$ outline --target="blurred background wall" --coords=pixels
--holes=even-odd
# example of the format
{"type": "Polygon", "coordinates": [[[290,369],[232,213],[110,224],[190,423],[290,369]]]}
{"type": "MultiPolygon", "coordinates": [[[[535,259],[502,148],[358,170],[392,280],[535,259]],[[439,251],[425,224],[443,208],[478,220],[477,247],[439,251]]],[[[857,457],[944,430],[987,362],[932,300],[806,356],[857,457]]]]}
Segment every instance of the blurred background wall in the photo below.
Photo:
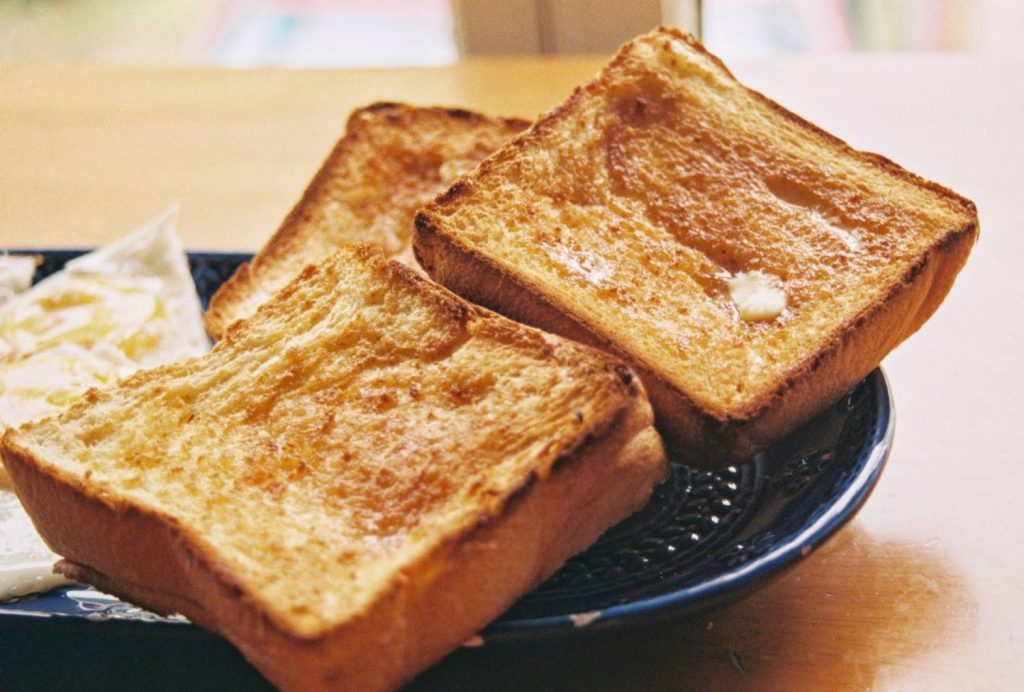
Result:
{"type": "Polygon", "coordinates": [[[700,33],[710,49],[728,60],[807,52],[877,51],[972,51],[1024,53],[1024,0],[543,0],[0,0],[0,61],[83,61],[117,63],[208,65],[226,67],[341,67],[438,65],[453,62],[463,55],[531,53],[606,53],[626,39],[662,22],[700,33]]]}

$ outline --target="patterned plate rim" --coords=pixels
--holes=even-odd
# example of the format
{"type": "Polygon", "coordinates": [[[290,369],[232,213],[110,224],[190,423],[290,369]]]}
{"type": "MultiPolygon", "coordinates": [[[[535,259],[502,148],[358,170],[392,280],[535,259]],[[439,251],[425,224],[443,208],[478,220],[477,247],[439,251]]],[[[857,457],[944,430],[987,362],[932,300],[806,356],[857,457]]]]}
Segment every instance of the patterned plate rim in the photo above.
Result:
{"type": "Polygon", "coordinates": [[[741,566],[722,570],[719,574],[693,585],[655,596],[609,607],[598,611],[495,622],[479,634],[481,639],[471,641],[472,646],[520,639],[557,637],[572,633],[645,623],[655,619],[705,610],[740,596],[753,586],[779,575],[813,552],[853,518],[866,501],[879,480],[891,450],[895,429],[895,417],[890,383],[880,366],[866,378],[879,412],[869,440],[851,466],[852,474],[849,482],[840,493],[829,498],[828,508],[798,530],[783,537],[767,552],[741,566]]]}

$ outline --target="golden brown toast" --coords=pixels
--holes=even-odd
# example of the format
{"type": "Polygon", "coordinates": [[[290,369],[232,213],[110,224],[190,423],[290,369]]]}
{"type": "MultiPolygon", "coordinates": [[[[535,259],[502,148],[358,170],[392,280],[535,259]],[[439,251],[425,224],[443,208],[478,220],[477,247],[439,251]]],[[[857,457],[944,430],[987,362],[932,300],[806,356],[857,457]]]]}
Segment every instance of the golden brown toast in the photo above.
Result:
{"type": "Polygon", "coordinates": [[[596,78],[453,186],[417,217],[416,255],[429,275],[471,300],[528,323],[605,349],[629,361],[643,378],[667,443],[697,464],[718,464],[750,455],[795,428],[866,376],[892,348],[920,327],[944,298],[976,239],[978,225],[974,204],[874,154],[859,152],[741,84],[691,36],[661,28],[626,44],[596,78]]]}
{"type": "Polygon", "coordinates": [[[640,506],[668,469],[640,381],[620,362],[601,352],[520,325],[467,303],[368,246],[342,250],[318,266],[310,266],[251,317],[232,326],[209,355],[133,375],[114,388],[93,391],[64,414],[6,433],[2,455],[16,490],[49,546],[66,558],[62,571],[160,612],[176,611],[231,640],[270,681],[285,689],[387,689],[397,686],[462,643],[610,526],[640,506]]]}
{"type": "Polygon", "coordinates": [[[352,112],[345,132],[283,224],[249,263],[243,264],[212,298],[205,319],[207,330],[217,339],[232,321],[247,315],[295,276],[306,264],[319,262],[342,244],[372,243],[383,247],[389,256],[415,267],[410,246],[415,211],[529,124],[522,120],[492,118],[462,109],[428,108],[392,103],[378,103],[352,112]]]}

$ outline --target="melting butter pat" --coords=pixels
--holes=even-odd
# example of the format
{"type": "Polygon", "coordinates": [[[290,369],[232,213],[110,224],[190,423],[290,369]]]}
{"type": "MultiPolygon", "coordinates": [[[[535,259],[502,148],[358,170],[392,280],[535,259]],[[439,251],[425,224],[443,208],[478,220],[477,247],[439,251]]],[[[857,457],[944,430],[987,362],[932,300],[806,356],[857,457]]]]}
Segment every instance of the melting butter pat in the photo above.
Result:
{"type": "Polygon", "coordinates": [[[727,281],[730,297],[738,310],[741,319],[752,322],[772,320],[777,317],[787,308],[787,296],[780,279],[757,270],[746,272],[740,272],[727,281]]]}

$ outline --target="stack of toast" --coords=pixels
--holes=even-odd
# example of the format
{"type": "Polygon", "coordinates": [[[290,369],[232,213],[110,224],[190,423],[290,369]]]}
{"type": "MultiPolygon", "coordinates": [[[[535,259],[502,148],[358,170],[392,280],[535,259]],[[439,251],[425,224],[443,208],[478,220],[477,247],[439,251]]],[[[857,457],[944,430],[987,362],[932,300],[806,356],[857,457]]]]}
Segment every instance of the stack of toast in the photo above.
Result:
{"type": "Polygon", "coordinates": [[[626,44],[596,78],[531,126],[460,111],[381,104],[360,111],[303,198],[265,248],[214,296],[206,326],[220,340],[209,355],[138,374],[115,387],[93,392],[62,415],[6,433],[2,452],[13,483],[47,542],[64,557],[60,571],[162,612],[178,612],[231,640],[273,683],[288,689],[386,689],[396,687],[464,641],[613,524],[642,505],[667,468],[662,439],[677,458],[708,467],[748,456],[778,440],[848,390],[937,309],[978,234],[973,204],[874,155],[858,152],[742,85],[692,37],[662,28],[626,44]],[[410,244],[429,279],[389,257],[410,262],[410,244]]]}

